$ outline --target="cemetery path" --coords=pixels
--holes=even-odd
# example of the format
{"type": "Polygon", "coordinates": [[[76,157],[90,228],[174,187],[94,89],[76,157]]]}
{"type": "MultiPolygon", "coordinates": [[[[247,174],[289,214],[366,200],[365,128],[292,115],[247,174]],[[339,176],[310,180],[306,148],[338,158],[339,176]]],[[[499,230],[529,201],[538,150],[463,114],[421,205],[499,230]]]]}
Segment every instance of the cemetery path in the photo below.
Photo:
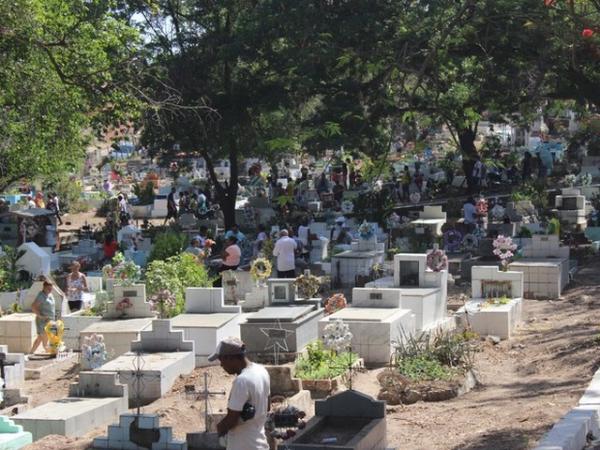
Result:
{"type": "MultiPolygon", "coordinates": [[[[482,343],[482,351],[477,355],[476,372],[481,385],[466,395],[447,402],[427,403],[388,407],[388,445],[406,450],[523,450],[533,448],[542,435],[563,415],[576,404],[600,364],[600,338],[598,326],[600,315],[600,262],[581,270],[573,284],[561,300],[553,301],[526,300],[524,306],[524,323],[513,340],[495,345],[489,342],[482,343]]],[[[376,396],[379,388],[374,372],[357,375],[354,388],[376,396]]]]}

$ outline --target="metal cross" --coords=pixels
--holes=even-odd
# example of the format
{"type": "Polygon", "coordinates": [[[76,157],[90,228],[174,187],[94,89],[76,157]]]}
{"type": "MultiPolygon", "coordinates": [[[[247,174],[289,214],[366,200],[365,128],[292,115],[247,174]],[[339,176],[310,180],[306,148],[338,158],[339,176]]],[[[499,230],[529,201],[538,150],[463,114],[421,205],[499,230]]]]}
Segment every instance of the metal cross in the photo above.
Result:
{"type": "Polygon", "coordinates": [[[294,331],[288,330],[283,328],[279,320],[277,322],[278,328],[260,328],[260,330],[268,339],[264,349],[264,351],[273,350],[274,365],[279,365],[279,356],[280,350],[286,353],[289,353],[289,349],[287,341],[287,336],[294,333],[294,331]]]}
{"type": "Polygon", "coordinates": [[[159,379],[161,374],[153,375],[142,372],[145,364],[141,351],[137,351],[135,359],[133,361],[133,370],[131,374],[121,374],[120,378],[122,377],[126,379],[129,378],[133,380],[132,383],[134,387],[135,396],[137,412],[136,411],[137,416],[141,416],[141,391],[144,384],[144,379],[153,379],[151,378],[159,379]]]}
{"type": "Polygon", "coordinates": [[[203,390],[197,391],[195,385],[185,385],[185,395],[193,397],[196,400],[204,400],[204,408],[205,432],[208,433],[209,401],[209,397],[213,395],[226,395],[225,390],[217,391],[210,391],[208,387],[208,372],[204,371],[204,386],[203,390]]]}

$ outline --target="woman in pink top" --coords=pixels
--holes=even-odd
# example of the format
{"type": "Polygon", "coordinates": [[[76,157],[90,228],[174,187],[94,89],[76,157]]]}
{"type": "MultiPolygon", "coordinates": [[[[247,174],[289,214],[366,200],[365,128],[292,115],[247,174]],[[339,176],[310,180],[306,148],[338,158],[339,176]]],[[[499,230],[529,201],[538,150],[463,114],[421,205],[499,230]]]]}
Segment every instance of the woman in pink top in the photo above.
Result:
{"type": "MultiPolygon", "coordinates": [[[[241,249],[237,244],[237,240],[235,236],[230,236],[226,241],[224,250],[221,255],[222,259],[222,263],[218,270],[219,275],[224,271],[229,270],[236,270],[240,264],[241,256],[241,249]]],[[[222,287],[222,277],[220,276],[213,284],[214,287],[222,287]]]]}

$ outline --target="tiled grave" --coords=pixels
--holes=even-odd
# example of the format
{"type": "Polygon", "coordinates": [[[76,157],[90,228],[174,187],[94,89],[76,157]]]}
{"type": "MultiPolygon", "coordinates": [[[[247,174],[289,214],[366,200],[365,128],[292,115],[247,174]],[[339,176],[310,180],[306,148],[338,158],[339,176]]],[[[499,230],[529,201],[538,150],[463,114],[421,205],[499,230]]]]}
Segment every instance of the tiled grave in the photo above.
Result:
{"type": "Polygon", "coordinates": [[[386,450],[386,423],[385,402],[375,400],[368,396],[356,391],[348,390],[323,400],[315,400],[315,416],[311,418],[304,429],[299,431],[297,435],[286,442],[285,447],[289,450],[382,450],[386,450]],[[328,438],[328,442],[323,442],[324,438],[328,438]]]}
{"type": "Polygon", "coordinates": [[[385,255],[384,251],[385,247],[385,243],[377,243],[376,232],[374,236],[368,240],[361,239],[357,242],[353,242],[350,249],[337,254],[331,257],[331,266],[332,280],[333,284],[339,287],[355,287],[356,275],[369,275],[372,267],[376,264],[383,264],[385,255]]]}
{"type": "Polygon", "coordinates": [[[16,425],[13,420],[6,416],[0,416],[0,449],[5,450],[15,450],[20,449],[32,443],[32,436],[30,432],[24,431],[22,425],[16,425]]]}
{"type": "Polygon", "coordinates": [[[139,415],[129,413],[120,415],[118,425],[109,425],[108,430],[108,435],[104,437],[95,438],[93,442],[93,448],[98,450],[111,449],[116,449],[120,450],[125,449],[141,450],[150,448],[153,450],[187,450],[187,443],[184,441],[178,441],[173,438],[171,427],[159,427],[159,415],[149,414],[143,414],[139,415]]]}
{"type": "Polygon", "coordinates": [[[516,327],[522,321],[523,276],[521,272],[511,271],[503,272],[494,267],[474,266],[472,276],[472,299],[463,307],[457,311],[457,315],[464,325],[470,324],[472,330],[481,335],[492,335],[504,339],[510,339],[516,327]],[[497,299],[505,297],[504,303],[491,304],[488,299],[497,299]]]}
{"type": "Polygon", "coordinates": [[[28,354],[37,335],[35,323],[35,315],[32,313],[16,313],[0,317],[0,343],[8,347],[9,352],[28,354]]]}
{"type": "Polygon", "coordinates": [[[114,301],[108,303],[106,313],[103,319],[120,319],[151,318],[155,316],[154,312],[152,311],[150,303],[146,302],[146,293],[144,284],[135,284],[130,286],[116,285],[113,287],[114,301]],[[119,303],[126,298],[130,300],[132,306],[124,309],[119,309],[119,303]]]}
{"type": "Polygon", "coordinates": [[[79,382],[70,384],[68,397],[47,403],[13,417],[14,422],[20,425],[33,436],[33,441],[37,441],[45,436],[52,434],[67,436],[82,436],[97,427],[107,425],[117,420],[120,414],[126,411],[128,406],[127,397],[127,387],[118,383],[115,373],[89,372],[79,372],[79,382]]]}
{"type": "Polygon", "coordinates": [[[555,198],[555,206],[558,217],[561,222],[565,222],[571,225],[580,227],[582,230],[586,228],[587,224],[585,206],[585,197],[581,193],[579,189],[569,188],[565,189],[562,189],[561,195],[557,195],[555,198]]]}
{"type": "Polygon", "coordinates": [[[392,288],[400,289],[401,294],[401,308],[411,310],[415,317],[415,331],[428,331],[439,328],[452,328],[452,319],[446,316],[447,306],[447,292],[448,274],[447,270],[435,272],[426,269],[427,254],[413,254],[403,253],[394,256],[394,277],[386,277],[367,283],[366,287],[375,289],[392,288]]]}
{"type": "Polygon", "coordinates": [[[130,405],[147,404],[161,397],[169,391],[175,382],[181,375],[191,373],[195,367],[194,358],[194,342],[184,339],[184,333],[180,330],[172,330],[170,320],[153,320],[151,330],[142,331],[139,339],[131,343],[131,351],[105,364],[96,370],[103,372],[116,372],[120,382],[128,386],[130,405]],[[139,386],[135,384],[140,376],[139,386]]]}
{"type": "Polygon", "coordinates": [[[103,335],[109,360],[113,359],[130,351],[130,346],[131,342],[138,339],[140,332],[150,328],[153,318],[141,318],[139,319],[107,320],[101,320],[90,325],[81,331],[80,336],[80,341],[83,342],[84,338],[96,334],[103,335]]]}
{"type": "Polygon", "coordinates": [[[411,221],[412,227],[429,228],[434,236],[442,236],[442,228],[447,219],[447,213],[442,210],[442,206],[432,206],[426,205],[419,213],[418,219],[411,221]]]}
{"type": "Polygon", "coordinates": [[[224,294],[222,288],[186,288],[186,297],[185,313],[171,319],[173,329],[182,330],[186,339],[195,342],[195,359],[196,367],[208,364],[207,357],[213,353],[218,342],[229,336],[240,336],[239,322],[243,319],[240,306],[224,305],[224,294]]]}
{"type": "Polygon", "coordinates": [[[352,306],[338,311],[319,320],[319,335],[323,335],[325,327],[333,320],[340,319],[347,325],[353,336],[351,343],[352,350],[358,353],[367,364],[388,364],[393,351],[392,342],[401,342],[404,336],[409,336],[415,334],[415,312],[403,307],[402,290],[392,289],[354,288],[352,294],[352,306]]]}
{"type": "Polygon", "coordinates": [[[511,263],[508,268],[512,271],[522,272],[524,276],[524,296],[528,298],[559,298],[569,281],[569,247],[560,245],[559,235],[533,235],[531,245],[524,248],[524,258],[511,263]]]}
{"type": "Polygon", "coordinates": [[[7,345],[0,345],[0,353],[4,355],[3,368],[4,366],[4,372],[3,376],[5,389],[15,389],[20,387],[23,383],[25,379],[25,357],[23,353],[9,353],[7,345]]]}
{"type": "Polygon", "coordinates": [[[318,322],[324,315],[323,309],[312,304],[298,305],[293,306],[270,306],[250,315],[240,326],[241,338],[250,353],[273,353],[272,345],[280,345],[279,351],[283,353],[292,353],[301,351],[309,343],[318,338],[318,322]],[[274,339],[278,339],[278,344],[274,344],[274,339]]]}

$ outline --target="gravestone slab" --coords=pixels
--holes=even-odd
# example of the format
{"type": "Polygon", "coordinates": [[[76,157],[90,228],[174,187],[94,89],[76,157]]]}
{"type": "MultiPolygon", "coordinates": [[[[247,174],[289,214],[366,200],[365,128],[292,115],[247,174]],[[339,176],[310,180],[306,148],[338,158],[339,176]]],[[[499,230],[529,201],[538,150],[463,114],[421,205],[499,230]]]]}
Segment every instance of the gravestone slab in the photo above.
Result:
{"type": "Polygon", "coordinates": [[[14,422],[23,426],[23,429],[32,433],[33,442],[51,434],[66,436],[82,436],[97,427],[109,424],[116,420],[121,413],[127,411],[127,387],[117,383],[116,374],[112,373],[92,372],[79,372],[79,382],[70,384],[68,397],[47,403],[13,417],[14,422]]]}
{"type": "Polygon", "coordinates": [[[315,400],[315,415],[297,435],[286,442],[286,448],[290,450],[326,450],[330,449],[345,450],[386,450],[386,433],[385,402],[375,400],[357,391],[349,390],[323,400],[315,400]],[[322,442],[324,437],[335,438],[335,442],[328,444],[322,442]]]}
{"type": "Polygon", "coordinates": [[[96,334],[103,335],[108,355],[108,360],[115,358],[130,351],[130,346],[132,341],[137,340],[141,331],[150,328],[153,319],[149,318],[144,318],[140,319],[104,320],[91,324],[80,332],[81,342],[86,337],[96,334]]]}
{"type": "Polygon", "coordinates": [[[129,286],[118,285],[114,285],[113,289],[114,301],[108,303],[106,312],[103,317],[106,319],[125,319],[152,318],[156,316],[152,309],[150,303],[146,302],[146,293],[144,284],[134,284],[129,286]],[[125,298],[129,299],[131,306],[123,309],[119,309],[121,303],[125,298]]]}
{"type": "Polygon", "coordinates": [[[239,324],[243,319],[240,306],[224,305],[224,296],[222,288],[187,288],[186,293],[186,312],[170,319],[173,329],[182,330],[186,340],[194,341],[196,367],[212,364],[207,361],[207,357],[213,353],[218,342],[229,336],[240,337],[240,331],[239,324]]]}

